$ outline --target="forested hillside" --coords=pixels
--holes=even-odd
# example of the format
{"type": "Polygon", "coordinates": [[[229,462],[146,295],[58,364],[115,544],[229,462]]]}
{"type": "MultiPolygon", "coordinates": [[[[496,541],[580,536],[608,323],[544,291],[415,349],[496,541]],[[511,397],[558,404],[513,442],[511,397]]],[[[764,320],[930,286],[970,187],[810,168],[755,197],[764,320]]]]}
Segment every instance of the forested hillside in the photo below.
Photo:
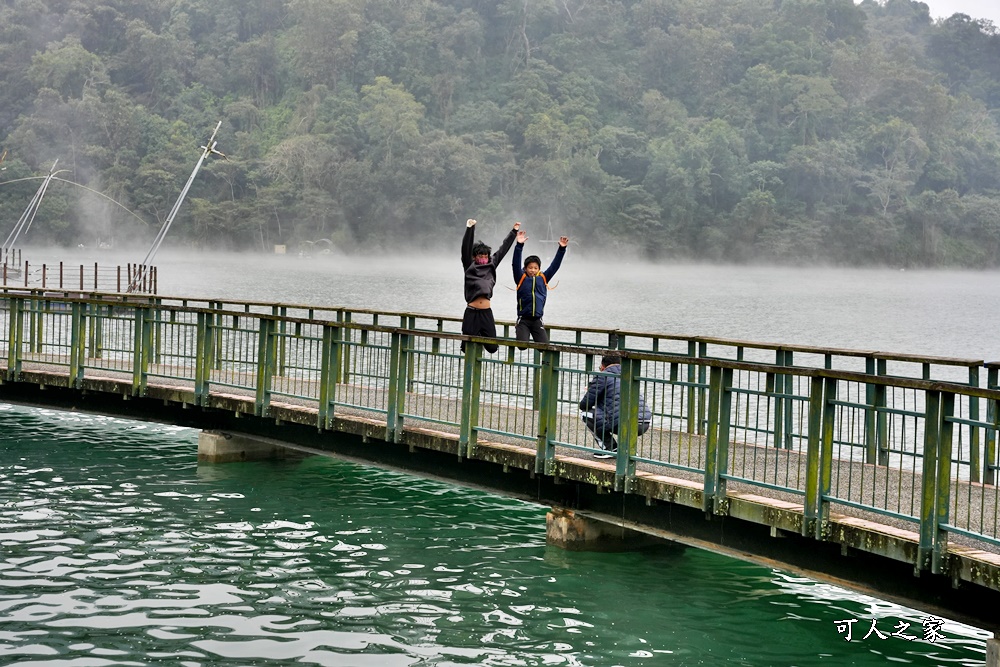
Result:
{"type": "Polygon", "coordinates": [[[0,6],[0,148],[8,150],[0,180],[0,231],[5,237],[38,187],[39,180],[10,181],[45,174],[57,158],[64,177],[114,197],[149,223],[112,211],[80,188],[52,186],[32,230],[32,238],[76,245],[150,238],[173,204],[217,121],[222,120],[218,148],[228,156],[206,162],[171,233],[170,245],[259,249],[286,242],[294,250],[324,238],[346,251],[369,246],[395,252],[416,246],[457,246],[467,216],[500,226],[521,218],[540,240],[552,228],[588,248],[635,249],[645,257],[742,261],[996,267],[1000,259],[1000,30],[960,14],[934,23],[922,3],[902,0],[618,0],[9,0],[0,6]]]}

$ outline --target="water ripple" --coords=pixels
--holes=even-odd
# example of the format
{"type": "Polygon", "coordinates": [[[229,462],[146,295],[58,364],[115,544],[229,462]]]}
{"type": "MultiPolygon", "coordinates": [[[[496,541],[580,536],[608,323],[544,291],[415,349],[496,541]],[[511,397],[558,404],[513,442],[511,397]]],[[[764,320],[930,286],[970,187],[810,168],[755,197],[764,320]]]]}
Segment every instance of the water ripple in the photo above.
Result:
{"type": "Polygon", "coordinates": [[[945,642],[843,642],[833,622],[841,617],[920,622],[917,612],[783,573],[692,550],[667,549],[625,554],[568,553],[544,546],[544,508],[441,483],[329,459],[205,466],[196,464],[196,433],[182,429],[86,415],[0,406],[0,663],[14,665],[143,665],[157,663],[186,666],[271,664],[376,665],[689,665],[882,665],[891,660],[915,665],[982,664],[986,633],[948,622],[945,642]]]}

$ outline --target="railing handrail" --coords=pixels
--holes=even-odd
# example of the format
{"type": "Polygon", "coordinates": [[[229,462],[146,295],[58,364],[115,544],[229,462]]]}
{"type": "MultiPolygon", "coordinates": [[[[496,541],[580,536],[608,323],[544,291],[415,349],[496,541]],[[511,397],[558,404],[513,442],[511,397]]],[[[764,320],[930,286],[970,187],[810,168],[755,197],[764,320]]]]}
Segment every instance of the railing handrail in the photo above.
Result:
{"type": "MultiPolygon", "coordinates": [[[[974,359],[912,354],[875,350],[840,348],[740,340],[700,335],[688,335],[562,325],[546,323],[546,327],[553,331],[599,334],[621,339],[641,338],[764,350],[901,362],[970,368],[1000,366],[1000,361],[987,363],[982,359],[974,359]]],[[[191,308],[186,304],[202,302],[208,304],[217,303],[246,308],[251,307],[319,312],[359,314],[393,318],[414,318],[461,324],[462,318],[453,316],[405,311],[387,311],[339,306],[328,306],[249,300],[216,299],[199,297],[178,297],[163,295],[146,295],[114,293],[89,290],[24,288],[0,286],[0,294],[28,292],[51,298],[55,295],[70,299],[85,301],[138,303],[140,299],[152,300],[161,308],[171,307],[170,301],[180,302],[183,308],[191,308]]],[[[322,323],[328,320],[313,317],[289,320],[294,321],[322,323]]],[[[496,324],[513,328],[515,321],[498,319],[496,324]]],[[[212,306],[202,308],[216,312],[228,312],[212,306]]],[[[241,314],[257,314],[245,309],[241,314]]],[[[699,359],[711,357],[698,355],[699,359]]],[[[617,348],[622,352],[629,348],[617,348]]]]}

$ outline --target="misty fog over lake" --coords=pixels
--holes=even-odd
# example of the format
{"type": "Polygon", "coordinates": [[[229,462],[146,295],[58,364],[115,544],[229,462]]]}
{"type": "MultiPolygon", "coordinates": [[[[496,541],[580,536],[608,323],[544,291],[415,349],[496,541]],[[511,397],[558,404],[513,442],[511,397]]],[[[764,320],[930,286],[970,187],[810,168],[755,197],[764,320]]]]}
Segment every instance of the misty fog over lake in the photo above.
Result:
{"type": "MultiPolygon", "coordinates": [[[[992,360],[1000,359],[1000,272],[986,271],[763,267],[605,260],[573,252],[573,243],[552,284],[545,311],[545,323],[686,335],[722,337],[753,341],[992,360]]],[[[453,253],[361,256],[319,255],[210,254],[196,251],[165,250],[156,256],[160,295],[268,301],[461,316],[464,308],[459,248],[460,234],[455,234],[453,253]]],[[[33,264],[114,264],[140,261],[144,253],[49,249],[26,250],[33,264]]],[[[515,295],[509,253],[499,270],[492,308],[498,321],[515,319],[515,295]]],[[[524,254],[538,253],[547,267],[550,256],[529,240],[524,254]]]]}

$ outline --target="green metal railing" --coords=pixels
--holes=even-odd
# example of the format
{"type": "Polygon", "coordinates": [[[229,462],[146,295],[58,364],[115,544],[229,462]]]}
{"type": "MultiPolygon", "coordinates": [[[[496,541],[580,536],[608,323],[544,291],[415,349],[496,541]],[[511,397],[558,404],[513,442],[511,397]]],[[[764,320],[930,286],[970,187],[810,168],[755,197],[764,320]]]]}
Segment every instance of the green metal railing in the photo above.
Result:
{"type": "Polygon", "coordinates": [[[535,448],[537,473],[553,473],[556,453],[593,453],[597,444],[580,419],[577,405],[609,346],[623,356],[620,449],[614,460],[617,489],[631,491],[639,474],[657,472],[700,482],[706,511],[725,513],[727,495],[735,486],[793,500],[804,507],[803,533],[824,538],[831,511],[874,513],[911,526],[918,535],[922,566],[937,571],[953,534],[999,546],[996,439],[1000,421],[1000,363],[774,345],[714,339],[553,327],[553,343],[520,350],[507,338],[500,353],[486,356],[481,340],[461,337],[457,318],[243,302],[0,291],[0,351],[5,379],[15,381],[31,370],[65,375],[77,387],[87,378],[108,377],[127,383],[133,396],[145,395],[151,385],[172,387],[190,403],[204,405],[216,394],[233,394],[252,401],[254,414],[267,417],[278,404],[313,409],[318,429],[328,429],[337,415],[364,415],[385,421],[387,440],[402,441],[406,427],[425,426],[455,434],[463,457],[473,455],[480,439],[535,448]],[[653,410],[653,427],[640,437],[637,428],[640,395],[653,410]],[[987,368],[986,386],[979,386],[982,367],[987,368]]]}

